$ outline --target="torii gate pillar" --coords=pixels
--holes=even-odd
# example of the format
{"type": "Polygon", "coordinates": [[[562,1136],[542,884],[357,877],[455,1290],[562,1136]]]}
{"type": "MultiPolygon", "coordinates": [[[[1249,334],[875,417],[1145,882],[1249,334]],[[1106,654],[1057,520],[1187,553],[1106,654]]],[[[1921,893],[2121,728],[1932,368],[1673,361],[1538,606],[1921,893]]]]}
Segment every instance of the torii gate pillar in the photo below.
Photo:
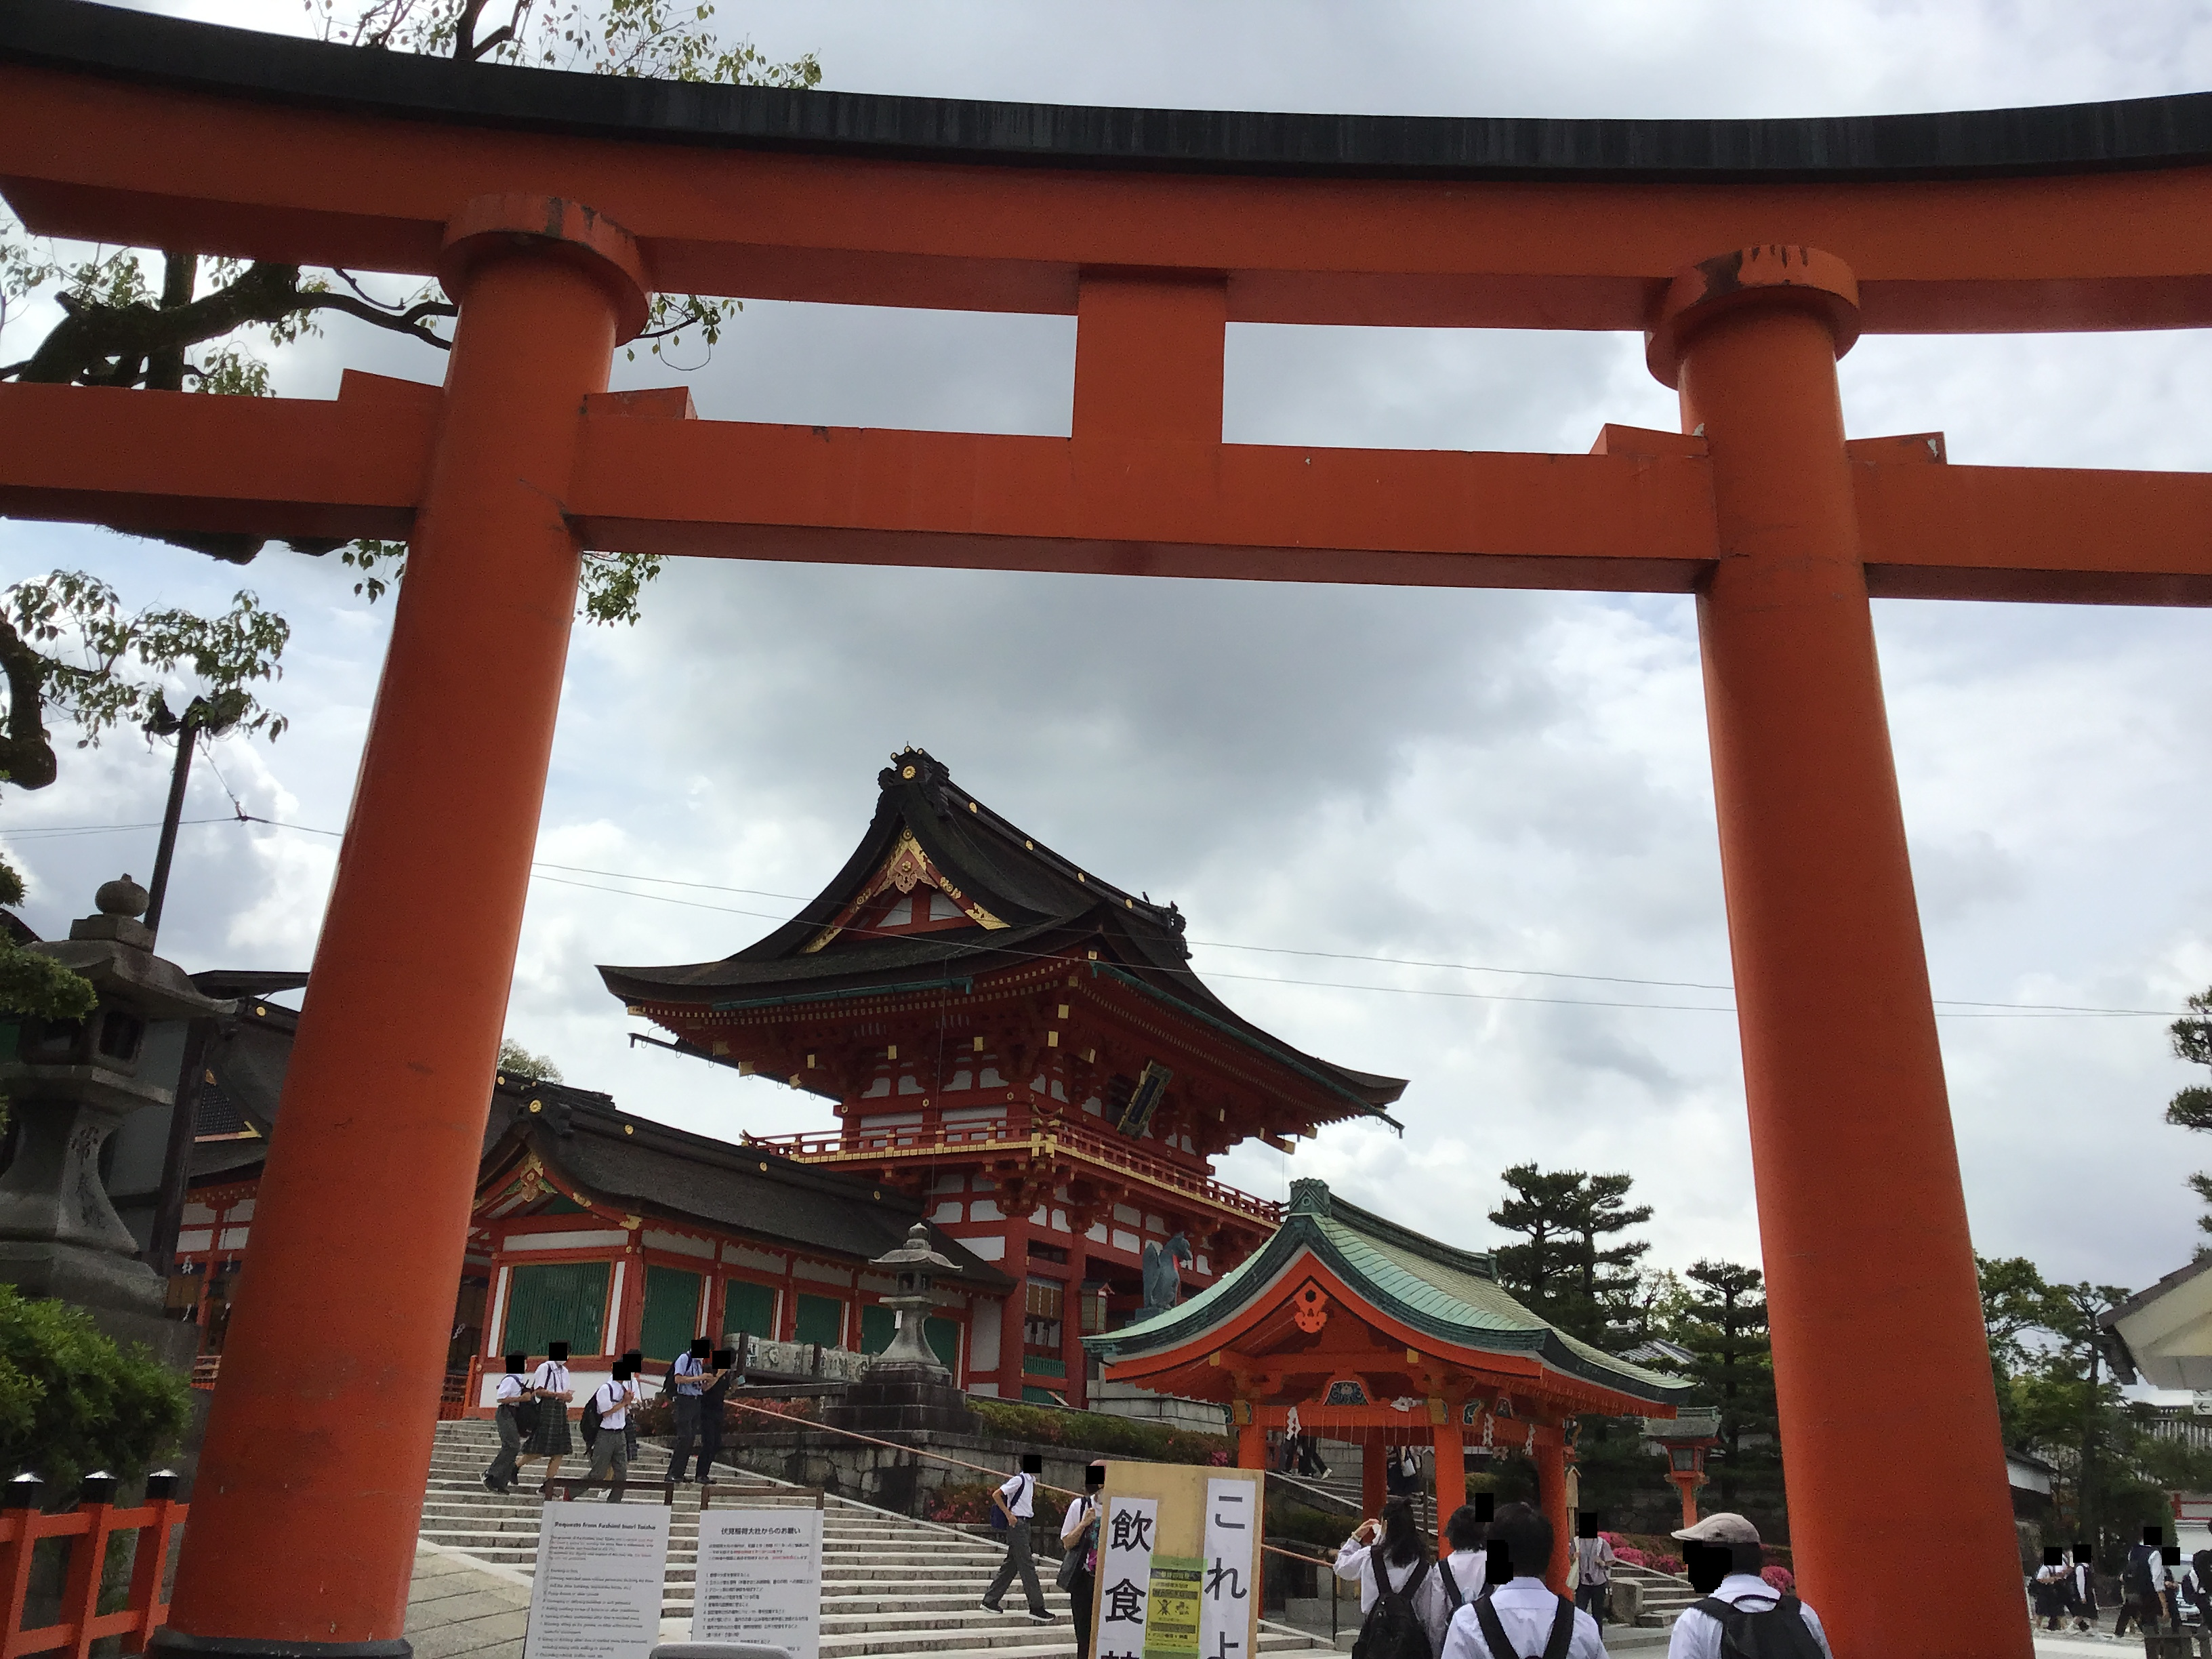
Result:
{"type": "Polygon", "coordinates": [[[443,1374],[450,1305],[429,1291],[458,1280],[544,792],[580,569],[580,550],[564,511],[587,394],[605,391],[615,344],[642,326],[647,283],[628,234],[572,202],[498,196],[471,202],[448,228],[441,275],[460,305],[440,436],[281,1106],[207,1438],[171,1615],[151,1644],[169,1655],[403,1656],[405,1601],[443,1374]],[[356,1295],[362,1242],[374,1238],[392,1294],[356,1295]]]}
{"type": "Polygon", "coordinates": [[[1759,247],[1708,261],[1674,280],[1648,354],[1655,373],[1680,391],[1685,429],[1704,434],[1711,465],[1721,556],[1698,602],[1709,724],[1791,1526],[1807,1598],[1820,1610],[1838,1652],[1878,1650],[1886,1610],[1838,1572],[1855,1560],[1901,1559],[1922,1548],[1932,1517],[1940,1517],[1954,1593],[1929,1607],[1914,1650],[1967,1655],[2018,1647],[1988,1627],[1987,1610],[2017,1601],[2018,1584],[1994,1391],[1880,679],[1834,363],[1857,336],[1857,283],[1840,259],[1805,247],[1759,247]],[[1878,1419],[1891,1425],[1880,1480],[1869,1479],[1854,1427],[1878,1419]],[[1897,1414],[1898,1397],[1930,1403],[1928,1410],[1897,1414]]]}

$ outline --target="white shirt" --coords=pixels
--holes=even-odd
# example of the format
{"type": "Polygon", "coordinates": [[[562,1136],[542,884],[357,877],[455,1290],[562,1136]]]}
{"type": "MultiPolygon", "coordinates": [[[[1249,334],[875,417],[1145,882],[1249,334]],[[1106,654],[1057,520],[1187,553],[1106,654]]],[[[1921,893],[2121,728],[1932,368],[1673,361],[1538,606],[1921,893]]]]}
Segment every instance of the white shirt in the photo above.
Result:
{"type": "MultiPolygon", "coordinates": [[[[1718,1620],[1692,1607],[1683,1611],[1675,1622],[1668,1650],[1668,1659],[1719,1659],[1723,1628],[1718,1620]]],[[[1762,1578],[1752,1574],[1731,1573],[1712,1594],[1717,1598],[1750,1612],[1773,1607],[1779,1600],[1778,1593],[1762,1578]]],[[[1834,1658],[1814,1610],[1800,1601],[1803,1620],[1823,1654],[1834,1658]]]]}
{"type": "Polygon", "coordinates": [[[697,1397],[702,1391],[697,1381],[687,1382],[681,1380],[687,1377],[696,1379],[703,1374],[703,1362],[688,1352],[675,1359],[672,1370],[678,1380],[675,1392],[681,1396],[697,1397]]]}
{"type": "Polygon", "coordinates": [[[1007,1505],[1012,1515],[1018,1521],[1032,1518],[1035,1477],[1025,1473],[1018,1473],[1003,1484],[998,1491],[1007,1499],[1007,1505]]]}
{"type": "Polygon", "coordinates": [[[599,1424],[601,1431],[626,1429],[628,1409],[633,1397],[634,1383],[626,1381],[619,1382],[611,1379],[597,1390],[593,1397],[599,1410],[599,1424]]]}
{"type": "Polygon", "coordinates": [[[1617,1558],[1610,1541],[1601,1536],[1588,1539],[1578,1537],[1571,1540],[1575,1583],[1595,1587],[1609,1583],[1610,1570],[1617,1558]]]}
{"type": "MultiPolygon", "coordinates": [[[[567,1365],[549,1359],[539,1365],[533,1373],[529,1385],[532,1389],[549,1392],[557,1395],[564,1395],[570,1392],[572,1387],[567,1365]]],[[[563,1403],[556,1400],[555,1404],[563,1403]]]]}
{"type": "MultiPolygon", "coordinates": [[[[1542,1654],[1549,1638],[1561,1601],[1540,1577],[1521,1577],[1494,1589],[1488,1599],[1509,1641],[1517,1654],[1542,1654]]],[[[1474,1604],[1471,1602],[1454,1613],[1438,1659],[1492,1659],[1492,1650],[1484,1636],[1474,1604]]],[[[1598,1625],[1589,1613],[1575,1610],[1568,1659],[1607,1659],[1598,1625]]]]}
{"type": "MultiPolygon", "coordinates": [[[[1348,1539],[1340,1550],[1334,1571],[1340,1581],[1359,1583],[1360,1607],[1363,1617],[1371,1609],[1379,1592],[1376,1574],[1376,1559],[1372,1547],[1348,1539]]],[[[1441,1646],[1450,1610],[1433,1563],[1413,1595],[1413,1607],[1428,1634],[1432,1653],[1441,1646]]],[[[1418,1557],[1415,1562],[1403,1565],[1383,1561],[1382,1567],[1391,1590],[1401,1591],[1419,1563],[1418,1557]]]]}
{"type": "Polygon", "coordinates": [[[526,1386],[523,1378],[514,1374],[509,1373],[499,1376],[495,1397],[499,1403],[507,1403],[518,1399],[526,1386]]]}
{"type": "MultiPolygon", "coordinates": [[[[1446,1564],[1461,1593],[1460,1601],[1470,1601],[1479,1595],[1486,1581],[1487,1560],[1486,1553],[1481,1551],[1455,1551],[1447,1559],[1446,1564]]],[[[1455,1611],[1447,1595],[1446,1604],[1447,1609],[1455,1611]]],[[[1433,1652],[1438,1644],[1431,1644],[1433,1652]]]]}

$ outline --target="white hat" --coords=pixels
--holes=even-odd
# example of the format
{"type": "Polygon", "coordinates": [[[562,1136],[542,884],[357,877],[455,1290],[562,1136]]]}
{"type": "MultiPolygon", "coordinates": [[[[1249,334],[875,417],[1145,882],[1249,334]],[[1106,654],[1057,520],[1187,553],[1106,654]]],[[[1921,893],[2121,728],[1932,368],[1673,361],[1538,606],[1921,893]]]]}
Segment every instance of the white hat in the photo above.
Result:
{"type": "Polygon", "coordinates": [[[1757,1528],[1747,1517],[1735,1512],[1718,1512],[1706,1516],[1692,1527],[1675,1531],[1670,1535],[1676,1540],[1709,1543],[1758,1545],[1760,1541],[1757,1528]]]}

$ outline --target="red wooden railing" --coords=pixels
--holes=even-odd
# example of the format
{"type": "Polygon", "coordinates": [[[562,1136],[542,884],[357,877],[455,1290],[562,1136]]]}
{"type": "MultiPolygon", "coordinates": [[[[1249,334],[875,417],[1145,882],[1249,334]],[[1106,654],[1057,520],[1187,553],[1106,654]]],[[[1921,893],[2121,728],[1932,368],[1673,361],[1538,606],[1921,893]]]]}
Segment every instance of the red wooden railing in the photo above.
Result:
{"type": "Polygon", "coordinates": [[[0,1630],[0,1659],[52,1653],[87,1659],[94,1640],[119,1636],[124,1653],[142,1652],[154,1631],[166,1622],[168,1606],[163,1591],[177,1527],[185,1520],[189,1505],[173,1500],[176,1477],[161,1473],[149,1479],[146,1503],[124,1510],[112,1507],[117,1480],[101,1474],[85,1478],[77,1509],[58,1515],[39,1510],[43,1483],[26,1476],[0,1486],[0,1593],[4,1593],[6,1614],[0,1630]],[[46,1538],[70,1538],[69,1563],[58,1622],[28,1630],[21,1629],[36,1543],[46,1538]],[[116,1534],[135,1530],[138,1534],[126,1606],[103,1615],[97,1611],[109,1542],[116,1534]]]}
{"type": "Polygon", "coordinates": [[[925,1158],[943,1151],[1043,1150],[1047,1142],[1085,1160],[1132,1173],[1177,1193],[1277,1225],[1282,1221],[1282,1205],[1264,1200],[1147,1152],[1124,1137],[1108,1134],[1064,1119],[1051,1124],[1040,1120],[1033,1131],[1017,1131],[1010,1116],[940,1127],[925,1124],[745,1138],[747,1143],[772,1148],[798,1161],[831,1163],[884,1158],[925,1158]]]}

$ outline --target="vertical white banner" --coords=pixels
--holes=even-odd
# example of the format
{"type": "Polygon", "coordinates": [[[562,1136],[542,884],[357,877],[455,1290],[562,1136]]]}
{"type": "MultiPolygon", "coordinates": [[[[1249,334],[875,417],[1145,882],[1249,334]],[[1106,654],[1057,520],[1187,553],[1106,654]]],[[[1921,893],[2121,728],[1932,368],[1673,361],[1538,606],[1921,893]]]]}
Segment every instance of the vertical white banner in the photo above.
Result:
{"type": "Polygon", "coordinates": [[[694,1607],[690,1638],[695,1641],[763,1643],[784,1649],[798,1659],[818,1659],[822,1586],[823,1514],[813,1507],[709,1510],[700,1516],[694,1607]]]}
{"type": "Polygon", "coordinates": [[[1253,1659],[1254,1617],[1260,1601],[1261,1521],[1259,1480],[1212,1478],[1207,1480],[1202,1537],[1204,1568],[1200,1585],[1200,1659],[1253,1659]]]}
{"type": "Polygon", "coordinates": [[[659,1638],[672,1510],[659,1504],[563,1503],[547,1503],[543,1511],[523,1659],[645,1659],[659,1638]]]}
{"type": "Polygon", "coordinates": [[[1095,1640],[1093,1659],[1140,1659],[1144,1648],[1158,1508],[1157,1498],[1108,1498],[1101,1528],[1094,1595],[1095,1640]]]}

